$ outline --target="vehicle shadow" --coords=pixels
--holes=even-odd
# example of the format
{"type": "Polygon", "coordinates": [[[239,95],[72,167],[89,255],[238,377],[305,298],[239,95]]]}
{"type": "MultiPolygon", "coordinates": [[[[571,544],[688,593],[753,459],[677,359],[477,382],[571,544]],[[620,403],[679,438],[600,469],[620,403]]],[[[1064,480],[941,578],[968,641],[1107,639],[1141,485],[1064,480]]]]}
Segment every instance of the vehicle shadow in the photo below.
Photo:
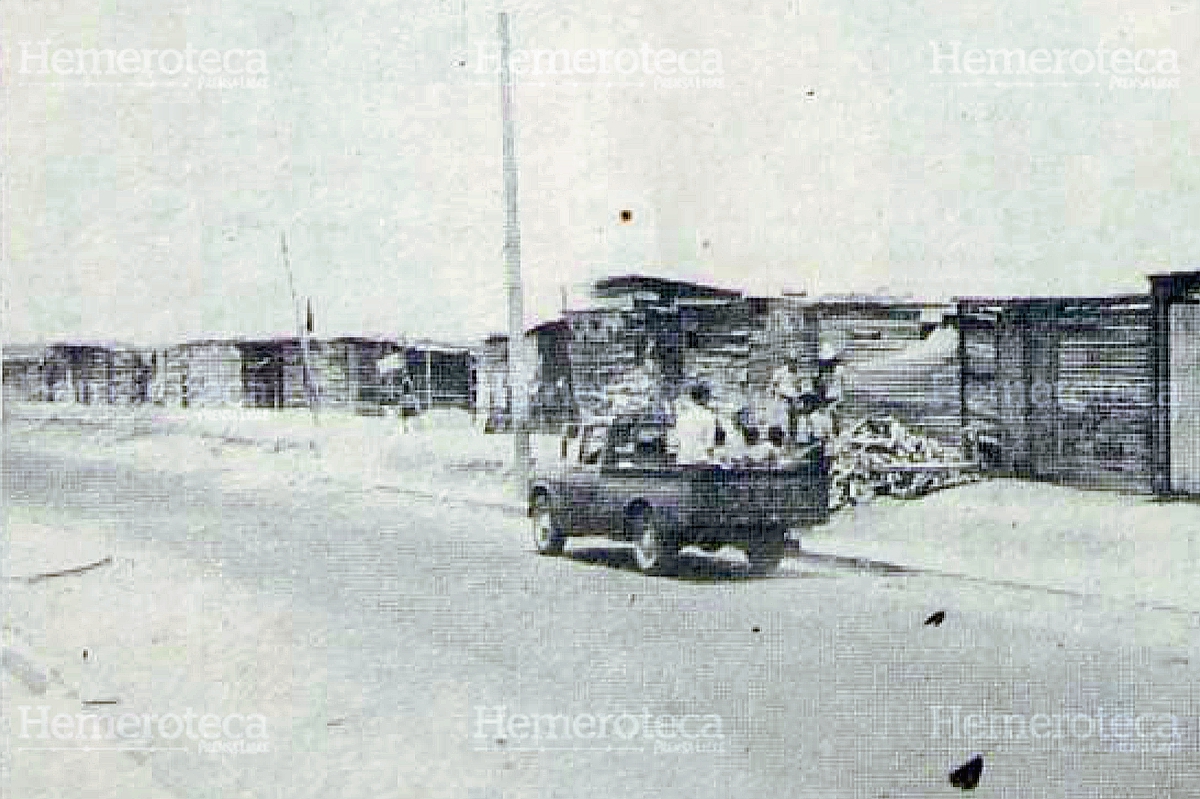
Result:
{"type": "MultiPolygon", "coordinates": [[[[720,554],[712,554],[693,549],[686,549],[680,554],[677,571],[671,578],[684,581],[700,582],[771,579],[771,575],[763,576],[750,574],[746,563],[720,554]]],[[[588,545],[569,547],[563,556],[575,561],[635,572],[639,571],[632,550],[618,545],[604,546],[588,545]]]]}

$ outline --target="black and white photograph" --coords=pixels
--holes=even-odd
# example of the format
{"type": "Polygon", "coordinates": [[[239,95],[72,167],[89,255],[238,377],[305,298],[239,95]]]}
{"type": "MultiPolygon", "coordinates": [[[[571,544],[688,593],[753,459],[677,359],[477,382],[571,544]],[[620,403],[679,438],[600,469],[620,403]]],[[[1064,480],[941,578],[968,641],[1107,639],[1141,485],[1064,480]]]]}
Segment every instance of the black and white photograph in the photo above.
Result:
{"type": "Polygon", "coordinates": [[[727,797],[1081,799],[1198,799],[1200,791],[1200,10],[1198,0],[716,0],[619,3],[593,0],[0,0],[0,358],[3,362],[0,443],[0,799],[723,799],[727,797]]]}

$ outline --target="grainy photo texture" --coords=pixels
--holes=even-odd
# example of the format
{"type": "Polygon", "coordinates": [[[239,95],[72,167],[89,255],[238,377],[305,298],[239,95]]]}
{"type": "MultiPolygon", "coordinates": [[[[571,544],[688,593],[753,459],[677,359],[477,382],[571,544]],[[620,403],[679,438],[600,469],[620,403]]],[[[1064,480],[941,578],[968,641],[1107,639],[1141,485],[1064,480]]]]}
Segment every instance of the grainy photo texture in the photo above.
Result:
{"type": "Polygon", "coordinates": [[[407,799],[826,798],[1195,799],[1200,793],[1200,7],[1195,0],[1028,2],[773,0],[636,3],[520,0],[8,0],[0,6],[3,147],[0,168],[3,533],[0,537],[0,797],[407,799]]]}

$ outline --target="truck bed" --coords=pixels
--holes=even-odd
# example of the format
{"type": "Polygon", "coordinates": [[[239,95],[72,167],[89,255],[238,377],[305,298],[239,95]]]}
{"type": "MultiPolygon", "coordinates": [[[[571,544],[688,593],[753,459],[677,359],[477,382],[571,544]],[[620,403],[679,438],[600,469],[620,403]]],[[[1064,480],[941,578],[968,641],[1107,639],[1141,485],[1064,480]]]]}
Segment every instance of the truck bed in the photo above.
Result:
{"type": "Polygon", "coordinates": [[[829,472],[819,448],[803,460],[782,468],[756,465],[727,468],[719,466],[681,466],[686,479],[690,481],[693,507],[692,520],[694,526],[719,527],[780,524],[788,527],[821,523],[829,517],[829,472]]]}

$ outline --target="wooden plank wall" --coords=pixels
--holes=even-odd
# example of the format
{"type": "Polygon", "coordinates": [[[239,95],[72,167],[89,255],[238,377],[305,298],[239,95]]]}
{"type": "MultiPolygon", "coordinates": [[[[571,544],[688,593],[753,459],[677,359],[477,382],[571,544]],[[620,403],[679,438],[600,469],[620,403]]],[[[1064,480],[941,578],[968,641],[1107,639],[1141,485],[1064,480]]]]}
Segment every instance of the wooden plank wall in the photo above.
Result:
{"type": "Polygon", "coordinates": [[[842,414],[851,419],[874,415],[892,415],[916,432],[956,446],[959,442],[961,434],[961,375],[957,343],[957,331],[953,331],[955,352],[921,357],[899,353],[895,356],[879,358],[846,370],[843,381],[842,414]]]}
{"type": "Polygon", "coordinates": [[[158,372],[155,377],[155,387],[153,391],[156,400],[170,406],[178,407],[183,404],[186,380],[187,360],[184,345],[175,345],[160,351],[158,357],[158,372]]]}
{"type": "Polygon", "coordinates": [[[77,385],[80,390],[77,396],[78,401],[90,404],[105,404],[109,402],[109,375],[111,368],[111,352],[105,349],[89,347],[83,350],[81,359],[76,363],[79,367],[77,385]]]}
{"type": "Polygon", "coordinates": [[[645,313],[634,310],[602,308],[570,312],[566,316],[572,334],[568,346],[572,384],[576,402],[585,417],[605,414],[611,411],[607,389],[628,379],[638,365],[638,350],[648,339],[645,313]]]}
{"type": "Polygon", "coordinates": [[[477,389],[476,408],[487,418],[506,409],[508,377],[507,372],[507,339],[494,339],[485,342],[479,351],[476,361],[477,389]]]}
{"type": "Polygon", "coordinates": [[[310,341],[310,353],[312,366],[318,388],[318,395],[321,406],[332,408],[346,408],[353,402],[356,391],[356,383],[351,373],[351,358],[357,347],[356,342],[340,341],[320,341],[310,341]]]}
{"type": "MultiPolygon", "coordinates": [[[[850,419],[876,415],[892,415],[915,431],[955,445],[960,441],[962,421],[962,372],[959,362],[960,345],[952,344],[943,355],[914,355],[927,343],[920,307],[897,307],[878,302],[816,303],[820,319],[821,343],[837,352],[844,372],[841,414],[850,419]]],[[[948,326],[932,332],[938,336],[958,335],[944,332],[948,326]]],[[[978,394],[979,386],[972,384],[972,390],[978,394]]],[[[978,404],[980,397],[973,397],[971,401],[978,404]]]]}
{"type": "Polygon", "coordinates": [[[1002,444],[1002,463],[1017,474],[1030,474],[1032,469],[1031,428],[1031,415],[1029,410],[1031,374],[1027,362],[1027,348],[1031,333],[1023,324],[1001,313],[993,344],[997,383],[994,389],[1002,444]]]}
{"type": "Polygon", "coordinates": [[[658,392],[668,400],[677,395],[686,379],[695,377],[709,384],[716,402],[727,409],[760,405],[774,369],[795,352],[802,375],[815,379],[817,373],[818,339],[814,315],[799,303],[786,298],[754,299],[738,297],[696,302],[681,299],[675,308],[648,307],[592,309],[567,313],[571,331],[568,349],[575,400],[584,416],[611,412],[611,389],[630,380],[651,342],[657,349],[660,362],[658,392]]]}
{"type": "Polygon", "coordinates": [[[921,340],[921,314],[919,309],[893,309],[885,305],[864,303],[818,303],[813,306],[819,318],[820,344],[834,347],[846,368],[852,368],[901,351],[921,340]]]}
{"type": "Polygon", "coordinates": [[[1001,408],[999,394],[998,326],[1000,313],[998,308],[959,306],[959,326],[962,342],[960,347],[962,379],[964,422],[968,424],[974,423],[991,428],[999,428],[1001,424],[1001,408]]]}
{"type": "Polygon", "coordinates": [[[45,401],[54,402],[70,401],[70,365],[62,351],[53,347],[48,347],[45,352],[42,364],[43,397],[45,401]]]}
{"type": "Polygon", "coordinates": [[[751,321],[748,303],[742,298],[721,303],[680,310],[683,333],[683,370],[685,376],[693,376],[710,385],[716,405],[728,409],[736,409],[747,403],[750,394],[749,369],[751,347],[750,338],[751,321]]]}

